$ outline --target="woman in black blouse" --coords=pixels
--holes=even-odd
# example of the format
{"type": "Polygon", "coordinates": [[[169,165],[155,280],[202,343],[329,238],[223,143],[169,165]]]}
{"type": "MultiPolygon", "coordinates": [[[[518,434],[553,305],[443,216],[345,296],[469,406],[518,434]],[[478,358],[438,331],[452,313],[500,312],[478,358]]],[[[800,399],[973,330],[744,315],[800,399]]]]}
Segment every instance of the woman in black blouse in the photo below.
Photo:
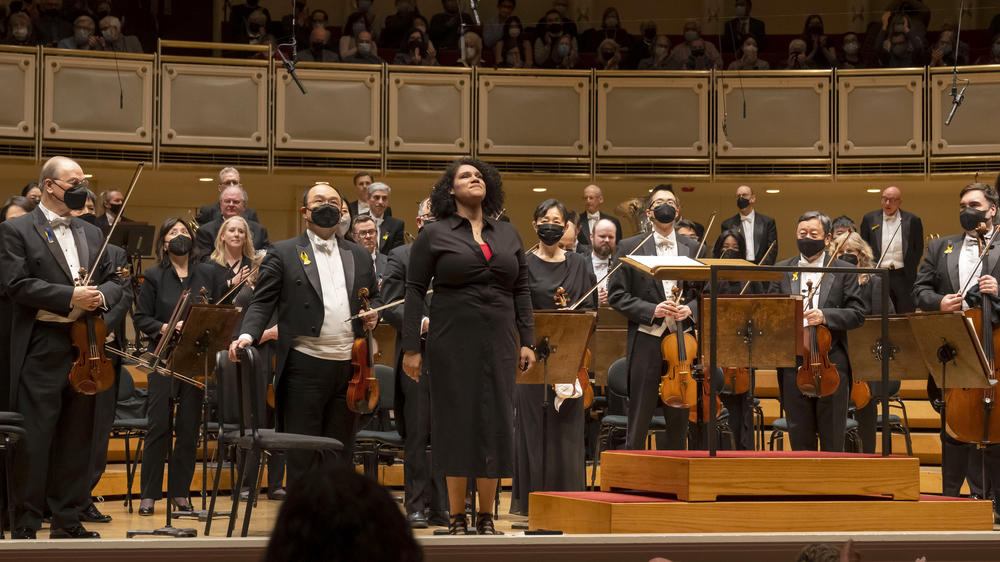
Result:
{"type": "MultiPolygon", "coordinates": [[[[190,511],[189,488],[193,476],[202,398],[202,391],[191,385],[181,382],[174,382],[166,376],[151,373],[148,378],[149,401],[148,408],[149,427],[142,459],[140,515],[152,515],[155,501],[162,497],[163,465],[171,437],[168,433],[169,397],[172,389],[178,398],[174,429],[175,442],[168,475],[168,493],[177,509],[190,511]]],[[[225,283],[223,270],[215,263],[198,263],[192,260],[193,232],[185,222],[178,218],[169,218],[161,227],[155,243],[159,263],[145,271],[134,317],[136,327],[151,337],[153,347],[168,330],[167,323],[183,290],[190,290],[194,299],[200,296],[202,287],[206,289],[210,302],[219,297],[225,283]]]]}
{"type": "MultiPolygon", "coordinates": [[[[585,486],[584,410],[579,385],[556,385],[555,393],[550,394],[543,422],[541,407],[544,399],[544,384],[518,384],[515,390],[516,402],[516,460],[510,513],[528,515],[529,494],[534,491],[582,491],[585,486]],[[543,423],[546,437],[544,477],[542,471],[542,445],[543,423]]],[[[553,300],[558,288],[563,287],[570,304],[579,299],[597,282],[589,259],[582,254],[562,250],[558,244],[565,228],[566,210],[561,202],[549,198],[536,208],[532,222],[540,241],[537,250],[526,257],[531,287],[532,306],[536,310],[550,310],[560,308],[553,300]]],[[[596,290],[579,309],[597,309],[597,295],[596,290]]]]}
{"type": "Polygon", "coordinates": [[[535,363],[533,323],[529,276],[519,235],[512,225],[491,219],[503,209],[502,181],[494,166],[468,157],[454,161],[434,186],[431,197],[432,212],[440,220],[425,226],[413,245],[408,271],[403,329],[404,373],[418,381],[421,370],[420,326],[423,316],[424,296],[433,278],[434,293],[429,312],[429,328],[426,345],[432,409],[433,468],[446,475],[451,515],[450,533],[463,535],[469,531],[464,510],[467,478],[476,478],[480,504],[476,527],[479,534],[497,534],[491,517],[498,478],[511,475],[513,466],[513,398],[516,368],[527,370],[535,363]]]}
{"type": "Polygon", "coordinates": [[[227,288],[237,285],[250,276],[255,254],[252,235],[245,219],[237,215],[223,221],[214,244],[214,248],[209,260],[226,269],[225,276],[227,288]]]}

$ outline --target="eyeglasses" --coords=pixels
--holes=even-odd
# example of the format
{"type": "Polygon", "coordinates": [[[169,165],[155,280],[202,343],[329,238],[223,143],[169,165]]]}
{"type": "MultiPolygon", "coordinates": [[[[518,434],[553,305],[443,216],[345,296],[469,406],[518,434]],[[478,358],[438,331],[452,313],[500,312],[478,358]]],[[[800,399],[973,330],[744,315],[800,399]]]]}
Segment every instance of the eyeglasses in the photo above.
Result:
{"type": "Polygon", "coordinates": [[[374,237],[377,235],[377,231],[373,229],[369,230],[357,231],[356,234],[359,238],[374,237]]]}
{"type": "Polygon", "coordinates": [[[52,181],[56,183],[61,182],[68,183],[70,186],[70,188],[81,187],[85,189],[89,189],[89,181],[85,179],[79,181],[74,179],[70,180],[65,180],[53,179],[52,181]]]}

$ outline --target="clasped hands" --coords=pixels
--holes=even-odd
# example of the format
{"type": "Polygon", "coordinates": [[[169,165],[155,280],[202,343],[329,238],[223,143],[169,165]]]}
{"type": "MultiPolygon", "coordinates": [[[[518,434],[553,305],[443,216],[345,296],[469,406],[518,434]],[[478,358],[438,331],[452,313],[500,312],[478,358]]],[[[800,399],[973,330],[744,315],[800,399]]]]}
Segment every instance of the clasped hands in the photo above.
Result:
{"type": "Polygon", "coordinates": [[[673,301],[664,301],[656,305],[653,316],[653,319],[671,317],[674,321],[679,322],[684,320],[691,316],[692,312],[689,306],[677,303],[673,301]]]}

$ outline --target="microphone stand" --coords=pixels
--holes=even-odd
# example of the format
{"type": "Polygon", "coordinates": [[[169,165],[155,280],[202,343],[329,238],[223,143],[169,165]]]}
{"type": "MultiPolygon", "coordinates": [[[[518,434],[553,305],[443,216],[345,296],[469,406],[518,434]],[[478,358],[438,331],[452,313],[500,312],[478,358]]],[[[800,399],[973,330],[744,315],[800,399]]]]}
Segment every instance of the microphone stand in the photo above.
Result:
{"type": "Polygon", "coordinates": [[[293,59],[297,58],[297,47],[295,11],[295,3],[293,0],[292,13],[292,32],[291,43],[282,44],[277,46],[276,50],[284,66],[292,79],[300,90],[303,95],[307,93],[306,89],[297,76],[295,72],[295,64],[293,60],[289,60],[284,54],[281,49],[282,46],[289,45],[292,47],[292,55],[293,59]]]}
{"type": "Polygon", "coordinates": [[[957,72],[958,63],[962,18],[964,10],[964,0],[960,4],[960,11],[956,35],[956,43],[954,51],[955,61],[953,69],[953,83],[951,89],[950,95],[953,99],[952,107],[948,116],[945,121],[945,126],[949,126],[958,108],[964,100],[964,95],[969,83],[968,79],[964,79],[965,83],[960,91],[958,89],[958,70],[957,72]]]}

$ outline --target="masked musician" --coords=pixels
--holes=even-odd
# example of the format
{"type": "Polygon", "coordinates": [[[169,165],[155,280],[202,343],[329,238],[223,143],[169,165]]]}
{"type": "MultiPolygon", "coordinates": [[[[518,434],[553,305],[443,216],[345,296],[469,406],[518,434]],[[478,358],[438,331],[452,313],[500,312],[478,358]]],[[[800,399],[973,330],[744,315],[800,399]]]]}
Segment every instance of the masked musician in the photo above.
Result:
{"type": "MultiPolygon", "coordinates": [[[[672,290],[678,283],[670,280],[659,281],[645,273],[628,266],[622,266],[611,276],[608,285],[608,298],[610,306],[628,318],[627,349],[629,380],[628,427],[626,440],[628,449],[643,449],[650,423],[655,409],[660,401],[658,387],[668,365],[662,360],[661,341],[669,334],[692,327],[697,307],[698,287],[690,286],[682,292],[684,302],[678,303],[671,298],[672,290]]],[[[695,258],[698,247],[697,242],[677,235],[674,228],[679,203],[676,195],[666,186],[656,186],[650,194],[646,213],[652,222],[654,233],[637,251],[633,252],[643,239],[643,234],[623,240],[618,247],[618,258],[631,254],[641,256],[684,256],[695,258]]],[[[665,446],[669,449],[685,449],[689,411],[685,408],[674,408],[663,405],[666,428],[665,446]]]]}
{"type": "Polygon", "coordinates": [[[113,308],[123,292],[107,253],[95,263],[103,241],[99,228],[71,216],[70,212],[84,207],[87,200],[87,182],[80,166],[73,160],[57,156],[46,161],[40,173],[41,202],[31,213],[0,223],[0,270],[11,304],[11,369],[12,409],[23,414],[24,441],[15,455],[13,500],[15,517],[11,524],[13,538],[34,539],[46,507],[52,511],[51,538],[100,538],[98,533],[86,530],[80,522],[80,510],[89,503],[89,464],[94,422],[95,398],[76,392],[67,380],[74,360],[70,331],[73,321],[85,313],[113,308]],[[91,286],[75,286],[82,267],[93,273],[91,286]]]}
{"type": "MultiPolygon", "coordinates": [[[[839,375],[839,385],[833,394],[818,398],[804,395],[796,383],[797,368],[782,368],[778,370],[782,401],[789,427],[789,437],[793,450],[817,450],[817,437],[820,450],[839,452],[844,450],[846,423],[850,391],[850,368],[848,360],[846,332],[863,324],[866,307],[856,274],[829,274],[798,272],[785,273],[781,282],[771,282],[769,292],[773,294],[802,294],[805,298],[803,320],[806,326],[822,326],[830,331],[832,342],[829,357],[839,375]],[[808,299],[807,281],[813,281],[813,294],[808,299]]],[[[799,256],[783,260],[775,265],[818,267],[826,266],[829,260],[825,248],[832,236],[832,224],[827,216],[815,211],[811,211],[802,215],[797,222],[796,233],[799,256]]],[[[834,259],[829,267],[851,267],[849,263],[834,259]]]]}

